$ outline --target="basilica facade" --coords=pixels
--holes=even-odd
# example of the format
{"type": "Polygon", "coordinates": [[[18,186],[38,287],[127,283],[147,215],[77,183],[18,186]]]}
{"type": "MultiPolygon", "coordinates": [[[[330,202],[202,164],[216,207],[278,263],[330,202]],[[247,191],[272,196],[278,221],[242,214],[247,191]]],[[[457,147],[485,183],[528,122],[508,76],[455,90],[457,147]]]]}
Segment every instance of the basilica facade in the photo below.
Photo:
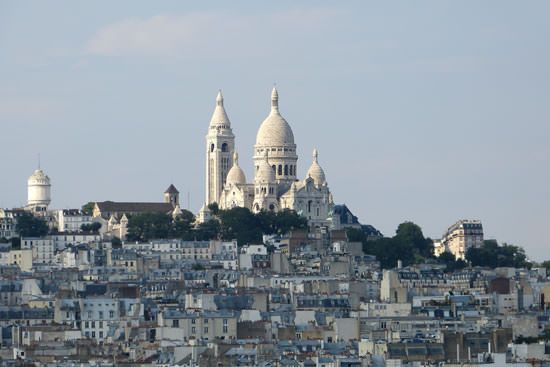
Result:
{"type": "Polygon", "coordinates": [[[271,110],[259,128],[253,149],[254,177],[251,183],[247,181],[245,173],[239,165],[237,152],[235,148],[235,136],[232,131],[231,124],[225,109],[222,93],[218,93],[215,109],[211,119],[206,139],[206,193],[205,204],[198,217],[206,220],[208,204],[217,203],[221,209],[229,209],[235,207],[245,207],[257,213],[262,210],[275,211],[290,209],[307,218],[311,226],[322,226],[330,224],[330,218],[334,204],[327,182],[325,174],[318,162],[318,151],[314,150],[312,163],[304,179],[298,179],[298,157],[293,132],[289,124],[280,114],[278,92],[274,87],[271,97],[271,110]]]}

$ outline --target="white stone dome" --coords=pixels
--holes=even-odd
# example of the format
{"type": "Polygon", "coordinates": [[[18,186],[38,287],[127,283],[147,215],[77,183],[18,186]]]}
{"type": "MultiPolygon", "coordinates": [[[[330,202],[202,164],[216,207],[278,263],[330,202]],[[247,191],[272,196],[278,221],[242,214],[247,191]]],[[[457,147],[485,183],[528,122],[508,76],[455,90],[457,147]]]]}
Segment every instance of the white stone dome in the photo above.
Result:
{"type": "Polygon", "coordinates": [[[226,182],[227,184],[231,184],[242,185],[246,184],[246,178],[244,172],[240,167],[238,164],[238,156],[237,152],[234,152],[233,159],[233,165],[229,171],[227,175],[226,182]]]}
{"type": "Polygon", "coordinates": [[[277,90],[273,87],[272,96],[272,106],[271,111],[267,118],[262,123],[258,131],[256,141],[256,145],[270,147],[275,146],[294,145],[294,136],[291,128],[287,121],[280,115],[278,107],[278,95],[277,90]]]}
{"type": "Polygon", "coordinates": [[[258,168],[255,177],[255,181],[258,182],[265,182],[270,183],[275,182],[276,176],[275,178],[275,173],[270,165],[268,161],[268,153],[269,152],[265,151],[264,158],[263,160],[259,162],[258,168]]]}
{"type": "Polygon", "coordinates": [[[314,180],[315,184],[320,186],[326,183],[326,177],[324,171],[320,165],[318,163],[318,151],[314,148],[313,155],[313,159],[314,157],[312,164],[309,169],[307,174],[310,177],[314,180]]]}
{"type": "Polygon", "coordinates": [[[36,169],[33,173],[29,178],[28,180],[28,184],[31,185],[50,185],[50,178],[40,169],[36,169]]]}

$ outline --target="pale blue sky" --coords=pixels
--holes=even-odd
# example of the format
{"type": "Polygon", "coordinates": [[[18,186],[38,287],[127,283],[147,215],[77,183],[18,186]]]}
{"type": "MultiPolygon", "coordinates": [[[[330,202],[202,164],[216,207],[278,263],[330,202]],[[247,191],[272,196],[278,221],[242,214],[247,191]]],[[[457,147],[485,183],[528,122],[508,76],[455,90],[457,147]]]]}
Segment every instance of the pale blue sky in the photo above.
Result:
{"type": "Polygon", "coordinates": [[[192,210],[197,211],[204,197],[204,139],[219,87],[224,91],[226,107],[236,135],[241,164],[250,180],[252,147],[258,127],[268,112],[270,89],[275,81],[279,88],[281,111],[293,128],[300,155],[299,168],[302,178],[311,162],[311,151],[316,146],[336,202],[347,204],[363,223],[370,223],[389,236],[404,219],[419,223],[427,236],[439,237],[447,226],[461,218],[481,218],[487,237],[522,245],[533,259],[548,258],[550,213],[550,102],[550,3],[546,1],[435,1],[336,2],[310,1],[189,2],[179,1],[0,1],[0,127],[3,156],[0,162],[0,207],[11,207],[26,203],[26,180],[35,167],[39,151],[43,167],[53,180],[53,207],[77,207],[90,200],[161,201],[163,191],[172,181],[186,197],[190,192],[192,210]]]}

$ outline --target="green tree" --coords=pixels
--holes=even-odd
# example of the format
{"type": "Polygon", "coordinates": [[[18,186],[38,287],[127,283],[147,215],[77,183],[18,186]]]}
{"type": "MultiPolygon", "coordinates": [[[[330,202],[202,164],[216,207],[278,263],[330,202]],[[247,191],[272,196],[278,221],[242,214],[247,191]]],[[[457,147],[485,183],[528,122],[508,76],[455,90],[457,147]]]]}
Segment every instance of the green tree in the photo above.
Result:
{"type": "Polygon", "coordinates": [[[191,239],[191,235],[193,231],[193,224],[195,220],[194,214],[187,210],[182,210],[182,213],[172,220],[171,230],[170,237],[183,239],[186,240],[191,239]]]}
{"type": "Polygon", "coordinates": [[[162,213],[143,213],[130,216],[128,219],[128,228],[127,239],[131,241],[147,241],[151,239],[169,238],[172,233],[172,219],[170,215],[162,213]]]}
{"type": "Polygon", "coordinates": [[[453,272],[457,270],[461,270],[467,266],[467,264],[464,260],[460,259],[457,260],[453,254],[447,251],[445,251],[437,258],[438,262],[443,264],[446,265],[446,271],[449,272],[453,272]]]}
{"type": "Polygon", "coordinates": [[[405,266],[415,263],[425,261],[425,259],[433,257],[433,244],[431,239],[424,238],[421,228],[417,225],[411,222],[404,222],[398,226],[395,236],[390,238],[384,237],[369,239],[363,230],[355,229],[347,229],[347,236],[349,241],[355,242],[359,241],[363,243],[363,251],[368,254],[374,255],[380,261],[382,268],[394,268],[400,259],[405,266]]]}
{"type": "Polygon", "coordinates": [[[494,268],[499,267],[514,267],[518,268],[531,266],[527,259],[524,249],[518,246],[504,243],[500,247],[496,240],[486,240],[480,248],[469,248],[466,253],[466,260],[470,262],[472,266],[478,266],[494,268]]]}
{"type": "Polygon", "coordinates": [[[214,202],[207,205],[208,208],[212,214],[212,215],[217,216],[220,210],[219,207],[218,203],[214,202]]]}
{"type": "Polygon", "coordinates": [[[98,233],[102,225],[101,223],[97,222],[93,222],[89,224],[82,224],[81,226],[81,230],[85,232],[87,232],[98,233]]]}
{"type": "Polygon", "coordinates": [[[424,258],[433,257],[433,243],[431,239],[426,239],[423,234],[421,228],[417,224],[410,222],[404,222],[399,225],[396,231],[396,235],[394,237],[395,240],[401,242],[405,245],[409,245],[414,248],[414,252],[424,258]]]}
{"type": "Polygon", "coordinates": [[[41,218],[35,217],[29,213],[25,213],[19,217],[17,222],[16,229],[20,236],[25,237],[39,237],[44,236],[48,233],[49,229],[47,224],[45,220],[41,218]]]}
{"type": "Polygon", "coordinates": [[[221,227],[220,222],[216,219],[210,219],[209,221],[199,224],[198,226],[192,234],[191,238],[187,238],[190,240],[201,240],[205,241],[209,240],[218,239],[221,227]]]}
{"type": "Polygon", "coordinates": [[[94,202],[89,202],[85,204],[81,207],[82,212],[87,215],[92,215],[95,204],[94,202]]]}
{"type": "Polygon", "coordinates": [[[236,207],[228,210],[220,210],[218,215],[221,224],[220,233],[222,240],[229,240],[236,239],[240,246],[252,243],[261,243],[262,239],[262,232],[260,220],[248,208],[236,207]]]}
{"type": "Polygon", "coordinates": [[[275,216],[275,228],[277,234],[284,234],[288,233],[293,230],[304,229],[308,229],[308,222],[306,218],[297,214],[294,210],[286,209],[277,212],[275,216]]]}

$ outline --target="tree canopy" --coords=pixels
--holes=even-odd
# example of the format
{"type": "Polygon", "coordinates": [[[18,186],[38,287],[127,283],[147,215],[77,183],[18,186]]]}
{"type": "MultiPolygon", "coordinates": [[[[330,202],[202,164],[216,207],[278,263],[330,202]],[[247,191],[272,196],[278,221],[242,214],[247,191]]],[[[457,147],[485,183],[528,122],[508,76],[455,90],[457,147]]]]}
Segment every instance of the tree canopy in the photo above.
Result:
{"type": "Polygon", "coordinates": [[[81,207],[82,212],[86,215],[92,215],[95,204],[94,202],[89,202],[85,204],[81,207]]]}
{"type": "Polygon", "coordinates": [[[307,219],[288,209],[277,212],[271,212],[265,211],[255,214],[246,208],[238,207],[226,210],[217,209],[216,205],[211,205],[211,209],[217,213],[214,218],[195,227],[193,226],[195,218],[192,213],[184,210],[182,214],[174,219],[170,215],[158,213],[147,213],[134,215],[129,217],[127,239],[131,241],[146,241],[158,238],[177,238],[185,240],[209,240],[214,239],[231,240],[236,239],[239,245],[254,243],[262,243],[262,234],[285,234],[292,230],[307,228],[307,219]]]}
{"type": "Polygon", "coordinates": [[[80,228],[82,231],[96,233],[98,232],[102,225],[98,222],[92,222],[94,223],[86,224],[87,223],[82,224],[80,228]]]}
{"type": "Polygon", "coordinates": [[[48,234],[49,228],[45,220],[41,218],[36,217],[29,213],[25,213],[19,217],[17,221],[16,230],[20,236],[25,237],[39,237],[44,236],[48,234]]]}
{"type": "Polygon", "coordinates": [[[443,264],[446,265],[446,271],[449,272],[454,272],[454,271],[462,269],[468,266],[468,264],[462,259],[456,259],[455,255],[450,252],[446,251],[445,251],[437,258],[438,262],[443,264]]]}
{"type": "Polygon", "coordinates": [[[218,215],[220,223],[220,237],[225,240],[237,239],[238,244],[241,245],[252,243],[262,243],[262,234],[285,234],[296,229],[304,229],[308,227],[307,219],[299,215],[294,211],[289,209],[285,209],[278,212],[262,211],[256,214],[252,213],[248,208],[236,207],[228,210],[219,210],[218,215]]]}
{"type": "Polygon", "coordinates": [[[152,239],[169,238],[192,239],[192,224],[194,221],[194,217],[192,213],[184,209],[181,215],[173,219],[170,215],[162,213],[145,213],[132,215],[128,219],[128,228],[127,239],[131,241],[147,241],[152,239]]]}
{"type": "Polygon", "coordinates": [[[397,265],[397,261],[401,260],[405,266],[433,257],[433,244],[431,239],[425,238],[420,227],[412,222],[404,222],[398,226],[395,236],[372,239],[368,239],[366,234],[361,230],[353,228],[349,228],[346,230],[349,242],[363,242],[363,251],[368,254],[375,255],[380,262],[383,268],[393,268],[397,265]]]}
{"type": "Polygon", "coordinates": [[[494,268],[499,267],[514,267],[519,268],[532,266],[527,260],[527,259],[524,249],[518,246],[504,243],[500,246],[496,240],[485,240],[483,244],[480,248],[471,248],[466,251],[466,259],[470,262],[472,266],[478,266],[494,268]]]}

